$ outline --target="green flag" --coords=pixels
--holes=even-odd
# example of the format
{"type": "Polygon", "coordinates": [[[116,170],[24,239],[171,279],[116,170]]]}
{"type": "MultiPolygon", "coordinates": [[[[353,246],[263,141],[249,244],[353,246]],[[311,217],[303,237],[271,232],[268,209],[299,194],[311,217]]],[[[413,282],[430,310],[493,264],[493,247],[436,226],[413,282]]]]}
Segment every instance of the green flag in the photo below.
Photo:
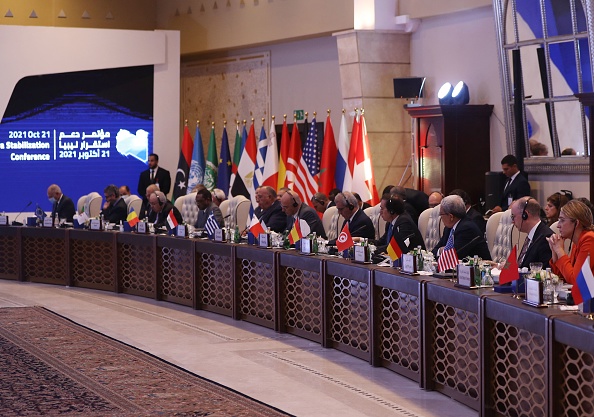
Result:
{"type": "Polygon", "coordinates": [[[210,191],[216,188],[217,180],[218,160],[216,146],[215,129],[213,125],[212,127],[210,137],[208,152],[206,160],[206,167],[204,177],[204,186],[210,191]]]}

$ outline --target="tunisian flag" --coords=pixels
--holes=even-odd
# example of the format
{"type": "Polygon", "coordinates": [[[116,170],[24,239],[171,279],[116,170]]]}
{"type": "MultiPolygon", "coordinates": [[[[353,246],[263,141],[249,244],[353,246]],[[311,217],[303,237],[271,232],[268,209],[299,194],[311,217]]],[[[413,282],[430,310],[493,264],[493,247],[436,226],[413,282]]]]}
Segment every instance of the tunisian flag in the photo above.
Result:
{"type": "Polygon", "coordinates": [[[193,145],[193,141],[186,122],[184,129],[181,147],[180,154],[173,192],[173,201],[180,196],[186,195],[190,165],[191,164],[193,145]]]}

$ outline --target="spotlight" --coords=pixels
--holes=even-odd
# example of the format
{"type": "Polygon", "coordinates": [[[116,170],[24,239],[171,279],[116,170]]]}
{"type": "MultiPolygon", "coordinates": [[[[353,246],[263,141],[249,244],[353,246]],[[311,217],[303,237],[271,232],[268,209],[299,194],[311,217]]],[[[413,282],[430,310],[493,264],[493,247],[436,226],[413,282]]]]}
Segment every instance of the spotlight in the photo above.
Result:
{"type": "Polygon", "coordinates": [[[469,100],[469,92],[468,87],[463,81],[459,81],[454,88],[451,95],[451,100],[452,100],[451,104],[455,104],[460,105],[468,104],[469,100]]]}
{"type": "Polygon", "coordinates": [[[441,105],[447,105],[452,104],[452,85],[448,82],[447,82],[441,86],[438,92],[438,97],[440,106],[441,105]]]}

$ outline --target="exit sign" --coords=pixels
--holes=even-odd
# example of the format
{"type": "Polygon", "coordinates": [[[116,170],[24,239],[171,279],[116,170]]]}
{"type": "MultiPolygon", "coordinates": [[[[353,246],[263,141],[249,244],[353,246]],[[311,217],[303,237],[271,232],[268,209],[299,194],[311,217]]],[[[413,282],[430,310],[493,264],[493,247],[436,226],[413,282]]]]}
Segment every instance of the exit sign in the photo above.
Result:
{"type": "Polygon", "coordinates": [[[294,113],[296,116],[296,120],[304,120],[304,110],[295,110],[294,113]]]}

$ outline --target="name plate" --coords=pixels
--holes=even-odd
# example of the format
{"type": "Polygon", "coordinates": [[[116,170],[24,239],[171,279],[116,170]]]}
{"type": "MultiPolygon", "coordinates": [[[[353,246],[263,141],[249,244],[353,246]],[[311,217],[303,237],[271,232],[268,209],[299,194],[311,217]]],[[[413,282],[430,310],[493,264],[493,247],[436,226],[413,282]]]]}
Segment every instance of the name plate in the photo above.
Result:
{"type": "Polygon", "coordinates": [[[416,260],[416,256],[415,256],[411,254],[403,254],[401,258],[401,272],[412,275],[414,275],[418,274],[417,269],[416,260]]]}
{"type": "Polygon", "coordinates": [[[365,246],[355,245],[354,247],[353,245],[354,251],[354,262],[361,263],[370,263],[369,251],[367,246],[365,246]]]}
{"type": "Polygon", "coordinates": [[[49,228],[53,227],[53,222],[51,217],[50,216],[43,218],[43,227],[47,227],[49,228]]]}
{"type": "Polygon", "coordinates": [[[148,233],[148,230],[147,223],[143,221],[139,221],[141,222],[137,223],[136,228],[137,233],[146,234],[148,233]]]}
{"type": "Polygon", "coordinates": [[[270,235],[267,233],[260,233],[258,236],[258,246],[262,248],[269,248],[271,247],[270,240],[270,235]]]}
{"type": "Polygon", "coordinates": [[[187,234],[186,225],[178,225],[176,228],[176,236],[179,237],[183,237],[183,238],[187,237],[187,234]]]}
{"type": "Polygon", "coordinates": [[[526,295],[526,299],[522,302],[525,304],[536,307],[543,307],[547,305],[543,303],[543,282],[539,280],[529,279],[525,279],[526,295]]]}
{"type": "Polygon", "coordinates": [[[0,226],[8,226],[9,224],[9,220],[8,216],[4,215],[0,215],[0,226]]]}
{"type": "Polygon", "coordinates": [[[301,253],[307,255],[312,254],[312,249],[311,240],[308,238],[305,238],[301,239],[301,253]]]}
{"type": "Polygon", "coordinates": [[[90,220],[89,229],[91,230],[95,230],[99,231],[102,230],[102,224],[100,219],[92,219],[90,220]]]}
{"type": "Polygon", "coordinates": [[[474,266],[465,265],[461,264],[457,264],[457,271],[458,281],[457,286],[469,289],[470,288],[476,288],[474,285],[474,266]]]}
{"type": "Polygon", "coordinates": [[[214,236],[214,241],[217,242],[225,242],[226,240],[225,232],[224,229],[215,229],[214,236]]]}

